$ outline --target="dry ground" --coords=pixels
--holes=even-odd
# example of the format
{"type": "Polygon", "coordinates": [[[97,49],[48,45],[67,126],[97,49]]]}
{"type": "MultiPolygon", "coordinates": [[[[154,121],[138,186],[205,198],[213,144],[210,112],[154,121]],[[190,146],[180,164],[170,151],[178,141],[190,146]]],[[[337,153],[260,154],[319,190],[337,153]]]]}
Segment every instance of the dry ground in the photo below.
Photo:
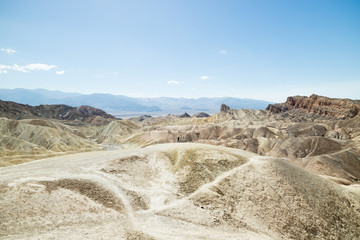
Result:
{"type": "Polygon", "coordinates": [[[156,145],[140,149],[105,151],[74,154],[46,159],[0,169],[0,239],[252,239],[360,239],[360,184],[341,185],[295,166],[281,159],[257,155],[248,151],[204,144],[186,143],[173,143],[156,145]]]}
{"type": "Polygon", "coordinates": [[[360,115],[346,120],[295,111],[276,114],[266,111],[260,111],[227,109],[206,118],[180,118],[173,116],[106,122],[99,124],[41,119],[13,120],[0,118],[0,191],[0,239],[233,239],[360,239],[360,115]],[[176,143],[179,136],[181,143],[176,143]]]}

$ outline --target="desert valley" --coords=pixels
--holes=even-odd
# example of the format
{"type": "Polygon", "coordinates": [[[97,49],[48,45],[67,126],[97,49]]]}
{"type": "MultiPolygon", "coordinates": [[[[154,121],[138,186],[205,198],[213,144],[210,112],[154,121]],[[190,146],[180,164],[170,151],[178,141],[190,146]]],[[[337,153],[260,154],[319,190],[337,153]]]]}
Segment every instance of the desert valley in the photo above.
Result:
{"type": "Polygon", "coordinates": [[[360,100],[338,99],[312,95],[308,97],[297,96],[288,97],[286,103],[270,104],[266,110],[235,109],[223,104],[215,114],[200,113],[151,117],[147,115],[126,119],[118,119],[102,110],[88,106],[72,107],[65,105],[41,105],[36,107],[5,101],[0,102],[0,238],[7,239],[176,239],[360,239],[360,100]]]}
{"type": "Polygon", "coordinates": [[[76,0],[47,1],[43,0],[1,0],[0,8],[0,240],[294,240],[360,240],[360,1],[264,0],[171,0],[76,0]]]}

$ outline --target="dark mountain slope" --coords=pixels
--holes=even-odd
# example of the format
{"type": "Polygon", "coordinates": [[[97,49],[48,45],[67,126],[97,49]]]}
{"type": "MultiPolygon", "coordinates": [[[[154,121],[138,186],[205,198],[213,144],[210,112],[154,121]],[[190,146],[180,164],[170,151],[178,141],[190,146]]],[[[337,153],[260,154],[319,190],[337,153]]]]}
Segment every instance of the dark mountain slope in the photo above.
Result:
{"type": "Polygon", "coordinates": [[[115,119],[115,117],[109,114],[102,110],[93,107],[87,106],[73,107],[65,105],[41,105],[33,107],[33,106],[15,103],[16,102],[0,101],[0,117],[3,117],[11,119],[19,119],[42,118],[46,118],[64,120],[79,120],[86,121],[93,118],[98,116],[103,118],[110,119],[115,119]]]}

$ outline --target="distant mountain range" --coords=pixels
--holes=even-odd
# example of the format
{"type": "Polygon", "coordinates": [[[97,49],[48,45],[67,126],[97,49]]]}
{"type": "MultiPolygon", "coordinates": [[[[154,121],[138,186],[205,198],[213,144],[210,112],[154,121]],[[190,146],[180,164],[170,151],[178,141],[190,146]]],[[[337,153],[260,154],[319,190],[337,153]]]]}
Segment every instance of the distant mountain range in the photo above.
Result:
{"type": "Polygon", "coordinates": [[[219,98],[200,98],[196,99],[186,98],[171,98],[167,97],[151,98],[135,98],[118,95],[104,94],[96,93],[87,95],[78,93],[70,93],[58,91],[53,91],[42,89],[35,89],[33,90],[17,88],[18,89],[0,89],[0,100],[9,101],[35,106],[43,104],[64,104],[76,107],[86,105],[101,109],[111,114],[124,117],[142,114],[158,115],[169,114],[178,114],[186,112],[193,114],[199,112],[206,112],[210,114],[217,112],[222,104],[226,104],[232,108],[241,109],[239,108],[254,109],[265,109],[271,102],[260,100],[227,97],[219,98]]]}

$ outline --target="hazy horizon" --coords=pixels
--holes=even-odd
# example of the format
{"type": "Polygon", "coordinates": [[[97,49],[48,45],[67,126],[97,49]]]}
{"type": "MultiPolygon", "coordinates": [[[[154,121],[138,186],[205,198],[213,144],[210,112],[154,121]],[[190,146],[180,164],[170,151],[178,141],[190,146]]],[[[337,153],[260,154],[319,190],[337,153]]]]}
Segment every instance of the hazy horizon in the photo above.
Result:
{"type": "Polygon", "coordinates": [[[18,87],[20,88],[0,88],[0,90],[13,90],[17,89],[32,90],[38,90],[57,91],[67,93],[80,94],[84,95],[101,94],[107,94],[117,96],[123,96],[131,98],[144,98],[142,99],[151,98],[178,98],[191,99],[212,98],[230,98],[249,99],[258,100],[271,102],[272,103],[281,103],[286,101],[287,97],[296,96],[306,96],[308,97],[314,94],[316,95],[323,96],[331,98],[345,98],[355,100],[360,100],[360,96],[359,98],[339,97],[334,97],[327,95],[322,95],[315,92],[308,94],[300,95],[302,94],[296,94],[287,96],[282,99],[278,98],[281,101],[274,101],[263,98],[264,99],[258,98],[249,98],[237,96],[202,96],[196,97],[176,96],[177,97],[171,96],[153,96],[151,97],[138,95],[134,94],[135,95],[127,94],[116,94],[105,92],[94,92],[86,93],[78,91],[64,91],[56,89],[34,88],[22,88],[18,87]]]}
{"type": "MultiPolygon", "coordinates": [[[[246,99],[259,100],[271,102],[275,102],[274,101],[264,100],[266,99],[247,98],[243,97],[225,96],[207,96],[191,97],[181,96],[177,97],[169,96],[152,96],[154,97],[141,96],[125,94],[116,94],[104,92],[94,92],[86,93],[78,91],[64,91],[55,89],[35,88],[0,88],[0,90],[14,90],[19,89],[35,91],[36,90],[43,90],[47,91],[60,92],[74,94],[89,95],[96,94],[100,94],[118,96],[123,96],[131,98],[141,98],[145,99],[150,98],[175,98],[192,99],[211,98],[233,98],[246,99]]],[[[285,97],[284,102],[286,99],[285,97]]]]}

